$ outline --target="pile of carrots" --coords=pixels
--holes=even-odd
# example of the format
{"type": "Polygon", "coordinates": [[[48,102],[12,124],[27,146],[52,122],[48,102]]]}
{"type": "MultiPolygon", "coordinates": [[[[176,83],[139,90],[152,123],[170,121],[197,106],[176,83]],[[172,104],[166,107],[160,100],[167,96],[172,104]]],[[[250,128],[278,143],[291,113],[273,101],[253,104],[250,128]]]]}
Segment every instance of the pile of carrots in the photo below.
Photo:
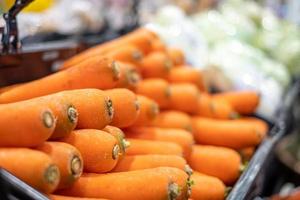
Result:
{"type": "Polygon", "coordinates": [[[183,199],[198,200],[215,200],[224,199],[228,188],[236,182],[241,172],[244,161],[249,159],[268,131],[268,125],[263,121],[253,117],[245,117],[252,114],[259,103],[259,95],[252,91],[240,91],[210,94],[207,89],[202,72],[188,65],[180,49],[166,47],[155,34],[143,28],[141,28],[122,37],[87,50],[66,61],[58,72],[34,81],[0,89],[0,166],[6,169],[53,200],[107,199],[114,200],[156,200],[160,199],[179,200],[183,199]]]}

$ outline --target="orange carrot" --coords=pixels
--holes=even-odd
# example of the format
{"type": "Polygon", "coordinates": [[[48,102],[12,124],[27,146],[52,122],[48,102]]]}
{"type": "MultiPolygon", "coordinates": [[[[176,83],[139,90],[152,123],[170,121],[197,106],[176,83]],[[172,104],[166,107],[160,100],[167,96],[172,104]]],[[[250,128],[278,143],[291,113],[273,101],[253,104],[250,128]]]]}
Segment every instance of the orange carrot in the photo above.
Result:
{"type": "Polygon", "coordinates": [[[173,66],[172,62],[171,61],[165,53],[161,52],[155,52],[151,53],[145,57],[143,59],[140,66],[142,74],[144,78],[167,78],[168,75],[173,66]]]}
{"type": "Polygon", "coordinates": [[[55,195],[51,194],[53,195],[49,195],[49,198],[52,200],[107,200],[109,199],[97,198],[87,198],[75,197],[65,196],[59,195],[55,195]]]}
{"type": "Polygon", "coordinates": [[[106,94],[105,92],[97,89],[81,89],[77,90],[73,90],[60,92],[52,95],[59,98],[63,98],[67,100],[72,103],[77,110],[79,114],[78,119],[77,128],[87,128],[102,129],[112,121],[114,111],[111,99],[106,94]]]}
{"type": "Polygon", "coordinates": [[[195,113],[198,105],[198,99],[200,95],[200,94],[197,87],[192,84],[186,83],[182,83],[180,84],[171,84],[171,88],[170,107],[172,109],[177,110],[189,113],[195,113]]]}
{"type": "Polygon", "coordinates": [[[172,68],[168,76],[168,81],[172,83],[190,83],[195,85],[202,91],[206,91],[206,89],[203,78],[202,74],[200,71],[200,70],[193,68],[189,66],[185,66],[181,67],[172,68]]]}
{"type": "Polygon", "coordinates": [[[234,91],[232,92],[226,92],[214,95],[213,97],[222,99],[228,102],[238,113],[243,114],[250,114],[254,112],[258,105],[260,100],[259,94],[257,92],[253,91],[234,91]]]}
{"type": "Polygon", "coordinates": [[[121,128],[126,127],[127,127],[133,124],[137,118],[139,114],[140,109],[139,107],[139,103],[137,99],[135,94],[131,91],[127,89],[111,89],[113,90],[109,90],[105,91],[105,94],[109,96],[111,98],[114,110],[114,115],[112,120],[111,125],[116,126],[121,128]]]}
{"type": "Polygon", "coordinates": [[[1,126],[0,135],[0,146],[15,147],[32,147],[40,145],[50,137],[54,130],[56,125],[56,120],[52,110],[48,107],[44,105],[40,104],[35,104],[34,101],[28,101],[24,102],[20,102],[8,104],[4,104],[0,105],[0,128],[1,126]]]}
{"type": "Polygon", "coordinates": [[[118,88],[122,88],[135,89],[138,83],[141,79],[141,77],[135,66],[129,63],[119,62],[120,70],[120,77],[115,87],[118,88]]]}
{"type": "Polygon", "coordinates": [[[131,171],[151,168],[162,167],[173,167],[185,170],[185,167],[186,163],[185,159],[179,156],[173,155],[153,155],[149,154],[151,155],[134,155],[132,156],[128,155],[121,159],[116,166],[112,171],[113,172],[131,171]]]}
{"type": "Polygon", "coordinates": [[[268,124],[264,121],[260,119],[253,117],[241,117],[243,118],[239,118],[236,120],[251,124],[256,127],[258,131],[262,136],[262,137],[266,137],[265,136],[269,130],[269,128],[268,124]]]}
{"type": "Polygon", "coordinates": [[[143,95],[157,102],[161,109],[162,108],[166,108],[169,104],[171,92],[170,94],[170,87],[168,83],[165,80],[161,79],[157,79],[151,78],[153,79],[146,79],[142,81],[137,85],[136,92],[138,94],[143,95]]]}
{"type": "Polygon", "coordinates": [[[194,172],[191,177],[191,181],[192,180],[194,184],[192,186],[191,191],[191,198],[197,200],[221,200],[225,199],[225,196],[226,188],[223,182],[220,180],[218,178],[202,174],[198,172],[194,172]]]}
{"type": "Polygon", "coordinates": [[[120,47],[120,46],[133,45],[140,49],[144,54],[148,53],[151,49],[151,42],[150,42],[154,37],[153,33],[147,29],[141,28],[139,29],[119,38],[96,46],[84,51],[81,53],[76,55],[64,62],[62,69],[66,69],[73,66],[77,65],[79,63],[83,62],[87,59],[92,57],[96,57],[120,47]]]}
{"type": "Polygon", "coordinates": [[[171,142],[175,143],[181,146],[183,150],[183,154],[185,158],[188,158],[190,155],[194,141],[192,136],[191,133],[181,129],[166,129],[150,127],[134,127],[126,131],[126,136],[129,138],[141,139],[152,140],[171,142]]]}
{"type": "Polygon", "coordinates": [[[152,51],[156,51],[165,52],[166,50],[166,46],[161,40],[157,38],[157,39],[152,40],[152,51]]]}
{"type": "Polygon", "coordinates": [[[253,147],[249,147],[241,149],[238,151],[241,156],[242,160],[245,162],[250,160],[254,154],[255,152],[255,148],[253,147]]]}
{"type": "Polygon", "coordinates": [[[109,89],[115,87],[119,78],[119,68],[117,62],[111,60],[107,58],[95,58],[89,59],[83,62],[79,65],[64,71],[61,71],[37,80],[21,85],[1,94],[0,95],[0,103],[6,103],[18,101],[28,99],[53,93],[65,90],[88,88],[109,89]]]}
{"type": "Polygon", "coordinates": [[[127,150],[127,155],[141,155],[150,154],[169,155],[177,155],[182,156],[183,154],[183,149],[178,144],[170,142],[142,140],[143,139],[127,139],[130,143],[130,145],[128,149],[127,150]]]}
{"type": "Polygon", "coordinates": [[[118,142],[120,148],[120,152],[119,156],[121,157],[121,156],[125,155],[126,151],[126,150],[129,146],[129,142],[125,139],[125,135],[123,131],[120,129],[116,127],[112,126],[107,125],[109,126],[107,126],[102,130],[110,134],[115,137],[118,142]]]}
{"type": "Polygon", "coordinates": [[[113,169],[117,163],[120,151],[120,146],[119,148],[118,142],[114,137],[106,132],[100,130],[88,129],[83,129],[81,130],[76,130],[71,133],[68,137],[62,139],[61,141],[71,144],[79,150],[82,156],[84,163],[84,171],[88,172],[92,172],[99,173],[107,172],[113,169]]]}
{"type": "Polygon", "coordinates": [[[171,48],[167,48],[167,54],[171,59],[174,65],[176,66],[180,66],[184,64],[185,63],[185,59],[184,54],[182,50],[178,48],[174,48],[175,47],[171,48]]]}
{"type": "Polygon", "coordinates": [[[189,131],[192,132],[192,121],[190,116],[184,113],[179,111],[174,111],[170,110],[168,111],[163,111],[158,114],[157,118],[153,121],[152,125],[157,127],[166,128],[175,128],[184,129],[189,131]]]}
{"type": "Polygon", "coordinates": [[[106,56],[110,57],[115,60],[123,62],[127,62],[135,65],[139,65],[143,57],[143,53],[136,47],[132,45],[124,45],[126,46],[121,46],[107,53],[106,56]]]}
{"type": "Polygon", "coordinates": [[[132,126],[147,126],[151,124],[154,119],[155,121],[155,119],[159,113],[159,108],[158,104],[154,101],[153,100],[141,95],[137,95],[137,98],[139,102],[140,108],[140,112],[137,118],[132,126]]]}
{"type": "Polygon", "coordinates": [[[258,145],[261,141],[264,135],[260,133],[259,128],[253,125],[254,124],[245,123],[241,121],[237,120],[218,120],[206,118],[196,117],[193,120],[194,137],[197,143],[210,145],[221,146],[237,149],[254,146],[258,145]]]}
{"type": "Polygon", "coordinates": [[[229,185],[234,183],[237,179],[239,177],[241,164],[241,159],[238,153],[231,149],[222,147],[196,145],[195,145],[189,160],[189,165],[195,170],[201,173],[216,177],[223,181],[224,183],[229,185]]]}
{"type": "Polygon", "coordinates": [[[81,176],[83,168],[83,161],[80,152],[74,147],[73,146],[66,143],[58,142],[45,142],[45,143],[37,148],[38,150],[42,151],[48,155],[58,167],[60,172],[60,180],[59,184],[57,188],[58,189],[66,188],[70,186],[81,176]]]}
{"type": "Polygon", "coordinates": [[[0,88],[0,94],[10,90],[11,89],[21,85],[25,83],[19,83],[15,84],[6,86],[0,88]]]}
{"type": "Polygon", "coordinates": [[[211,95],[204,93],[203,92],[198,100],[198,105],[197,114],[200,116],[212,118],[223,119],[233,119],[238,117],[238,115],[235,111],[230,104],[222,99],[216,99],[211,97],[211,95]]]}
{"type": "Polygon", "coordinates": [[[46,193],[50,193],[54,191],[59,183],[60,175],[58,167],[54,163],[49,156],[42,152],[34,150],[23,148],[0,148],[0,166],[7,170],[11,173],[25,182],[36,189],[46,193]]]}
{"type": "Polygon", "coordinates": [[[187,199],[187,194],[188,188],[187,183],[188,175],[182,170],[176,168],[166,167],[160,167],[158,168],[148,169],[124,172],[101,174],[86,174],[83,176],[69,189],[64,190],[60,192],[60,194],[84,197],[108,198],[114,200],[155,200],[163,199],[176,200],[180,200],[187,199]]]}

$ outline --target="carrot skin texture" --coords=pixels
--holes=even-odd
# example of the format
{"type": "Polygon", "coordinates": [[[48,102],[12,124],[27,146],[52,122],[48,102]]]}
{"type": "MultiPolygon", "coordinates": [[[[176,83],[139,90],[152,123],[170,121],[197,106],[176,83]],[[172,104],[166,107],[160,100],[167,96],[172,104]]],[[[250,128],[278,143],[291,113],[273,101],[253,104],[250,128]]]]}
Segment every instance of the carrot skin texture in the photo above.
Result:
{"type": "Polygon", "coordinates": [[[70,144],[77,148],[80,152],[82,156],[84,163],[84,171],[87,172],[98,173],[102,173],[107,172],[113,169],[117,163],[119,155],[120,148],[116,139],[111,135],[106,132],[100,130],[90,129],[83,129],[79,130],[75,130],[67,137],[60,140],[62,141],[70,144]]]}
{"type": "Polygon", "coordinates": [[[38,105],[30,101],[25,102],[19,102],[10,104],[6,104],[0,105],[0,128],[1,126],[0,135],[0,146],[9,147],[33,147],[37,146],[41,144],[49,138],[52,134],[55,128],[56,124],[56,120],[54,115],[51,109],[42,104],[38,105]]]}
{"type": "Polygon", "coordinates": [[[23,148],[0,148],[0,167],[2,167],[31,186],[38,190],[42,192],[49,193],[54,191],[58,185],[60,177],[59,169],[54,163],[48,155],[40,151],[23,148]]]}
{"type": "Polygon", "coordinates": [[[50,197],[49,198],[52,200],[107,200],[109,199],[97,198],[86,198],[82,197],[84,198],[78,197],[73,197],[69,196],[57,195],[52,194],[48,196],[50,197]]]}

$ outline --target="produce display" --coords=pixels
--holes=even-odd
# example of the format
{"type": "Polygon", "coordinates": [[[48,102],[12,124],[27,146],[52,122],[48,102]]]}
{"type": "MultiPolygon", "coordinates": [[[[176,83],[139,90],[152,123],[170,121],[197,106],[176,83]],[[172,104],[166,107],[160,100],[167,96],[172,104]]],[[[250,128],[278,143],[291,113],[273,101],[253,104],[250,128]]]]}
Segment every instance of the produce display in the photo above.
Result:
{"type": "Polygon", "coordinates": [[[145,28],[140,28],[130,33],[114,40],[93,47],[65,61],[59,71],[40,79],[10,87],[2,88],[0,95],[0,147],[0,166],[4,168],[34,188],[44,193],[52,200],[100,199],[121,200],[156,200],[160,199],[177,200],[223,200],[237,180],[256,149],[268,132],[267,122],[252,116],[260,102],[260,96],[256,91],[250,90],[209,93],[209,87],[204,80],[206,76],[201,70],[194,68],[186,62],[185,55],[181,49],[168,47],[155,33],[145,28]]]}

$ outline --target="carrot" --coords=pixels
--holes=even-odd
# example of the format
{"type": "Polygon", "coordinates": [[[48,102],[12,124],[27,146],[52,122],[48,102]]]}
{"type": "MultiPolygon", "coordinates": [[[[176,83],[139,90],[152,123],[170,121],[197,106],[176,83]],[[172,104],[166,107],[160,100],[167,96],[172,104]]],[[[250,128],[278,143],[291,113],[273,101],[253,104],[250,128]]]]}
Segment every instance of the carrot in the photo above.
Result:
{"type": "Polygon", "coordinates": [[[156,39],[152,40],[152,51],[163,52],[167,51],[166,50],[166,45],[159,39],[156,39]]]}
{"type": "Polygon", "coordinates": [[[202,174],[198,172],[194,172],[191,177],[191,180],[195,183],[192,185],[191,192],[191,198],[197,200],[221,200],[225,199],[225,194],[226,188],[223,182],[219,179],[218,178],[202,174]]]}
{"type": "Polygon", "coordinates": [[[182,156],[183,154],[183,149],[178,144],[170,142],[160,141],[153,141],[138,139],[126,139],[130,142],[130,146],[127,150],[127,155],[141,155],[150,154],[169,155],[177,155],[182,156]]]}
{"type": "Polygon", "coordinates": [[[64,99],[71,103],[77,110],[79,114],[78,119],[77,128],[81,129],[83,128],[87,128],[102,129],[112,121],[114,111],[111,99],[104,93],[106,92],[96,89],[81,89],[77,90],[73,90],[60,92],[52,95],[53,97],[60,98],[64,99]]]}
{"type": "Polygon", "coordinates": [[[167,111],[163,111],[158,114],[157,118],[153,121],[152,125],[157,127],[166,128],[176,128],[188,130],[188,131],[192,132],[192,121],[190,116],[182,112],[178,111],[169,110],[167,111]]]}
{"type": "Polygon", "coordinates": [[[107,172],[113,169],[117,163],[120,151],[120,146],[119,148],[118,142],[114,137],[106,132],[100,130],[88,129],[84,129],[78,130],[73,131],[70,135],[60,141],[71,144],[79,150],[82,156],[84,163],[84,171],[88,172],[92,172],[99,173],[107,172]]]}
{"type": "Polygon", "coordinates": [[[206,93],[202,93],[199,99],[198,100],[198,105],[197,114],[200,116],[211,118],[224,119],[234,119],[238,117],[238,115],[235,110],[234,110],[230,104],[222,99],[217,99],[210,97],[212,96],[206,93]]]}
{"type": "Polygon", "coordinates": [[[167,48],[167,54],[171,59],[174,65],[177,66],[181,66],[185,63],[185,59],[183,51],[181,49],[172,47],[173,48],[169,47],[171,48],[167,48]]]}
{"type": "Polygon", "coordinates": [[[258,105],[260,100],[259,94],[257,92],[253,91],[234,91],[230,92],[226,92],[218,94],[216,94],[212,97],[223,99],[229,103],[238,113],[243,114],[250,114],[254,112],[258,105]]]}
{"type": "Polygon", "coordinates": [[[107,126],[102,130],[110,134],[115,137],[118,142],[120,149],[119,157],[120,155],[120,157],[124,155],[125,155],[126,151],[126,150],[129,146],[130,145],[128,141],[125,139],[125,135],[123,131],[120,129],[116,127],[112,126],[108,126],[110,125],[107,126]]]}
{"type": "Polygon", "coordinates": [[[0,148],[0,166],[7,170],[11,173],[25,182],[36,189],[46,193],[50,193],[54,191],[59,183],[60,175],[58,167],[54,163],[49,156],[42,152],[35,150],[28,149],[24,148],[0,148]]]}
{"type": "Polygon", "coordinates": [[[243,118],[239,118],[236,120],[251,124],[256,127],[257,127],[258,132],[263,136],[261,137],[265,137],[268,131],[269,131],[269,127],[267,123],[264,121],[260,119],[253,117],[241,117],[243,118]]]}
{"type": "Polygon", "coordinates": [[[189,113],[195,113],[198,105],[198,99],[200,95],[200,94],[197,87],[192,84],[186,83],[182,83],[180,84],[171,84],[171,88],[170,107],[172,109],[177,110],[189,113]]]}
{"type": "Polygon", "coordinates": [[[151,127],[134,127],[126,131],[126,136],[129,138],[141,139],[152,140],[171,142],[175,143],[181,146],[183,150],[183,154],[185,158],[188,158],[191,152],[194,141],[192,135],[187,131],[180,129],[166,129],[151,127]]]}
{"type": "Polygon", "coordinates": [[[193,120],[194,137],[197,143],[210,145],[221,146],[237,149],[254,146],[258,145],[261,141],[263,137],[263,134],[261,134],[258,127],[253,125],[254,124],[245,123],[241,121],[237,120],[218,120],[206,118],[196,117],[193,120]]]}
{"type": "Polygon", "coordinates": [[[253,147],[249,147],[241,149],[238,151],[243,161],[246,162],[250,160],[254,154],[255,152],[255,148],[253,147]]]}
{"type": "Polygon", "coordinates": [[[0,135],[0,146],[13,147],[32,147],[40,145],[50,137],[54,130],[56,125],[56,120],[52,110],[48,107],[44,105],[40,104],[35,104],[34,101],[28,101],[24,102],[20,102],[8,104],[4,104],[0,105],[0,128],[1,126],[0,135]]]}
{"type": "Polygon", "coordinates": [[[155,119],[159,113],[159,108],[158,104],[154,101],[153,100],[141,95],[137,95],[137,98],[139,102],[140,108],[140,112],[137,118],[132,126],[147,126],[151,124],[154,119],[155,121],[155,119]]]}
{"type": "Polygon", "coordinates": [[[116,126],[121,128],[126,127],[127,127],[133,124],[137,118],[139,114],[140,109],[138,100],[137,99],[135,94],[131,91],[127,89],[111,89],[113,90],[109,90],[105,91],[105,94],[109,96],[111,98],[114,109],[114,115],[112,120],[111,125],[116,126]]]}
{"type": "Polygon", "coordinates": [[[173,155],[153,155],[149,154],[151,155],[134,155],[132,156],[128,155],[121,159],[116,166],[112,171],[113,172],[118,172],[129,171],[145,169],[151,168],[162,167],[173,167],[184,170],[185,168],[186,163],[185,159],[179,156],[173,155]]]}
{"type": "Polygon", "coordinates": [[[82,157],[79,151],[74,147],[73,146],[66,143],[58,142],[45,142],[45,143],[37,148],[37,150],[43,151],[45,153],[50,156],[50,157],[53,161],[58,167],[60,172],[60,180],[59,184],[57,188],[58,189],[66,188],[70,186],[81,176],[83,169],[83,162],[82,157]]]}
{"type": "Polygon", "coordinates": [[[216,177],[223,181],[227,185],[233,184],[237,179],[239,177],[241,164],[241,159],[238,153],[231,149],[223,147],[208,146],[202,145],[194,145],[192,153],[188,162],[192,169],[201,173],[216,177]]]}
{"type": "Polygon", "coordinates": [[[135,66],[129,63],[119,62],[120,70],[120,77],[115,87],[118,88],[122,88],[135,89],[138,83],[141,79],[141,77],[135,66]]]}
{"type": "Polygon", "coordinates": [[[189,66],[182,66],[184,67],[179,67],[173,68],[171,69],[167,79],[168,79],[169,82],[174,83],[188,83],[193,84],[198,87],[198,89],[202,91],[206,91],[206,87],[204,83],[203,76],[200,70],[193,68],[189,66]]]}
{"type": "Polygon", "coordinates": [[[140,66],[142,74],[144,78],[167,78],[168,75],[173,66],[172,62],[171,61],[165,53],[161,52],[153,52],[143,58],[140,66]]]}
{"type": "Polygon", "coordinates": [[[135,65],[139,65],[143,57],[143,53],[136,47],[132,45],[124,45],[126,46],[121,46],[117,48],[114,49],[106,54],[106,56],[110,57],[113,59],[118,61],[130,63],[135,65]]]}
{"type": "Polygon", "coordinates": [[[162,108],[166,108],[169,104],[171,92],[170,94],[170,87],[168,83],[165,80],[156,78],[151,78],[153,79],[146,79],[142,81],[137,85],[136,92],[138,94],[143,95],[157,102],[161,109],[162,108]]]}
{"type": "Polygon", "coordinates": [[[77,65],[77,64],[82,62],[87,59],[92,57],[96,57],[120,47],[120,46],[133,45],[140,49],[144,54],[147,54],[151,49],[151,42],[150,42],[154,37],[153,33],[146,29],[142,28],[139,29],[119,38],[96,46],[84,51],[81,53],[74,56],[63,63],[62,69],[66,69],[73,66],[77,65]]]}
{"type": "Polygon", "coordinates": [[[10,90],[11,89],[21,85],[25,83],[18,83],[16,84],[10,85],[1,87],[0,90],[0,94],[10,90]]]}
{"type": "Polygon", "coordinates": [[[109,89],[115,87],[119,78],[119,68],[117,62],[111,60],[107,58],[95,58],[89,59],[83,62],[77,66],[64,71],[61,71],[37,80],[21,85],[1,94],[0,97],[0,103],[6,103],[18,101],[28,99],[53,93],[65,90],[88,88],[109,89]]]}
{"type": "Polygon", "coordinates": [[[108,198],[114,200],[136,200],[140,199],[147,200],[156,200],[161,199],[180,200],[187,199],[187,195],[188,187],[187,183],[188,175],[182,170],[176,168],[166,167],[160,167],[158,168],[148,169],[125,172],[102,174],[85,174],[69,189],[64,190],[60,192],[60,194],[84,197],[108,198]]]}
{"type": "Polygon", "coordinates": [[[59,195],[55,195],[51,194],[53,195],[49,195],[49,198],[52,200],[107,200],[109,199],[97,198],[87,198],[75,197],[65,196],[59,195]]]}

